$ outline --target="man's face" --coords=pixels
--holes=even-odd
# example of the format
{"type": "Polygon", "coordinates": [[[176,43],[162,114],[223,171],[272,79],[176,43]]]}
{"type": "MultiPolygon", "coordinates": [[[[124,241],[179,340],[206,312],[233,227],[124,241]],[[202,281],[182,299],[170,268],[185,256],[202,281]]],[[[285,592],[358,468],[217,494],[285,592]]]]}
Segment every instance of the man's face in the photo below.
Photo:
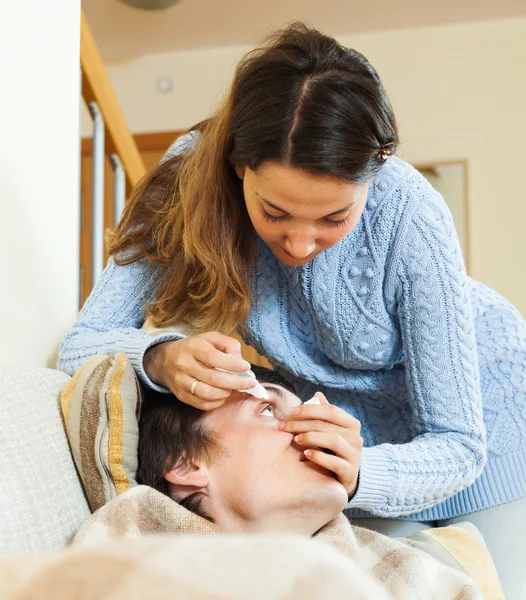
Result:
{"type": "MultiPolygon", "coordinates": [[[[216,434],[225,451],[216,456],[206,468],[207,485],[204,489],[204,506],[216,523],[226,531],[284,531],[312,534],[338,514],[347,503],[347,493],[331,472],[307,460],[291,434],[276,429],[279,421],[273,414],[275,408],[289,408],[302,404],[299,398],[280,386],[262,383],[270,395],[270,400],[262,400],[237,392],[221,407],[205,413],[202,419],[216,434]]],[[[174,486],[174,498],[180,501],[189,495],[190,488],[174,486]]]]}

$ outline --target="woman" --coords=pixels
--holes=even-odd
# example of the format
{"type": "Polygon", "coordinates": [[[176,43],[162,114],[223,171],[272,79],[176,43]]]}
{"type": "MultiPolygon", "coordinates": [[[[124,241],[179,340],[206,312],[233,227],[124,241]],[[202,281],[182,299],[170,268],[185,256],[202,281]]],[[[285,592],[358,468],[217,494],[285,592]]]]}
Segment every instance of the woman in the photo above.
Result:
{"type": "MultiPolygon", "coordinates": [[[[495,292],[467,278],[451,215],[442,198],[414,168],[394,156],[399,139],[391,105],[375,70],[360,53],[341,47],[335,40],[298,23],[270,37],[264,46],[248,54],[238,65],[229,95],[213,116],[179,139],[164,161],[135,190],[116,231],[108,238],[112,258],[60,349],[59,366],[71,375],[90,355],[126,351],[143,382],[154,388],[171,391],[182,401],[207,411],[221,405],[232,391],[247,388],[247,378],[217,370],[242,371],[248,369],[231,334],[236,330],[290,380],[305,400],[319,390],[360,422],[363,445],[356,490],[349,502],[349,516],[390,536],[461,520],[473,520],[484,533],[509,591],[520,584],[518,566],[526,560],[524,549],[518,549],[520,512],[526,510],[526,325],[516,309],[495,292]],[[148,315],[157,328],[186,323],[179,333],[167,330],[154,338],[140,329],[148,315]],[[513,527],[514,535],[508,535],[503,524],[513,527]]],[[[288,423],[291,432],[302,431],[302,420],[288,423]]]]}

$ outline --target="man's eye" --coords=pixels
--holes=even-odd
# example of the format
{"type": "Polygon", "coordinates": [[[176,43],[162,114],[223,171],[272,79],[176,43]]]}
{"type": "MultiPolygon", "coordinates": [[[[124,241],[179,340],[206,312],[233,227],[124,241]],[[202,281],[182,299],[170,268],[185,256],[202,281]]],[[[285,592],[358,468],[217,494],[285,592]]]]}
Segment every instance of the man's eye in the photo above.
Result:
{"type": "Polygon", "coordinates": [[[262,415],[269,416],[273,418],[275,418],[274,411],[274,407],[271,403],[270,405],[268,405],[262,410],[260,414],[262,415]],[[269,411],[267,414],[266,411],[269,411]]]}

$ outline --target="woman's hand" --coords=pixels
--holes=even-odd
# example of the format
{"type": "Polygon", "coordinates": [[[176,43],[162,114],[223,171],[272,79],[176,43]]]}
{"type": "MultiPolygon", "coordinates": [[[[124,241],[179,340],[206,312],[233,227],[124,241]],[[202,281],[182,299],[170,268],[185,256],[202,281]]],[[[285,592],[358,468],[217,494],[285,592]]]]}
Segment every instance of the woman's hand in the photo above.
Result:
{"type": "Polygon", "coordinates": [[[160,343],[149,348],[144,357],[144,368],[148,376],[152,381],[169,389],[180,400],[201,410],[207,411],[221,406],[233,391],[252,388],[256,383],[253,378],[236,375],[216,370],[216,368],[240,372],[250,370],[250,364],[242,358],[240,341],[216,332],[208,332],[179,340],[160,343]]]}
{"type": "Polygon", "coordinates": [[[358,479],[363,440],[360,434],[361,425],[359,421],[340,408],[330,404],[321,392],[317,392],[315,396],[320,400],[321,404],[309,404],[293,408],[289,419],[280,423],[278,428],[286,432],[297,434],[294,441],[299,445],[308,447],[303,453],[308,459],[333,472],[338,480],[346,488],[349,498],[355,494],[358,486],[358,479]]]}

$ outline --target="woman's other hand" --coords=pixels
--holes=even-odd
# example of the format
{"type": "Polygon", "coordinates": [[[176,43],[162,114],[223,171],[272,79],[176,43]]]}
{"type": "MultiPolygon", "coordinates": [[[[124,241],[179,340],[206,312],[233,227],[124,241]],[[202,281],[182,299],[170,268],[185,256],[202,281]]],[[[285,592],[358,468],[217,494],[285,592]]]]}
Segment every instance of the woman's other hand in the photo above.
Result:
{"type": "Polygon", "coordinates": [[[231,374],[219,370],[242,372],[250,369],[250,364],[242,358],[240,341],[217,332],[207,332],[175,341],[164,342],[150,347],[146,352],[144,358],[144,368],[149,378],[154,382],[169,389],[178,399],[201,410],[207,411],[221,406],[233,391],[252,388],[257,383],[253,378],[231,374]]]}
{"type": "Polygon", "coordinates": [[[334,473],[336,477],[345,488],[350,499],[356,492],[363,444],[363,440],[360,434],[361,426],[359,421],[339,407],[330,404],[320,391],[315,394],[322,404],[309,404],[293,408],[287,421],[282,421],[278,427],[283,431],[295,434],[295,442],[299,445],[308,448],[303,452],[308,459],[334,473]]]}

